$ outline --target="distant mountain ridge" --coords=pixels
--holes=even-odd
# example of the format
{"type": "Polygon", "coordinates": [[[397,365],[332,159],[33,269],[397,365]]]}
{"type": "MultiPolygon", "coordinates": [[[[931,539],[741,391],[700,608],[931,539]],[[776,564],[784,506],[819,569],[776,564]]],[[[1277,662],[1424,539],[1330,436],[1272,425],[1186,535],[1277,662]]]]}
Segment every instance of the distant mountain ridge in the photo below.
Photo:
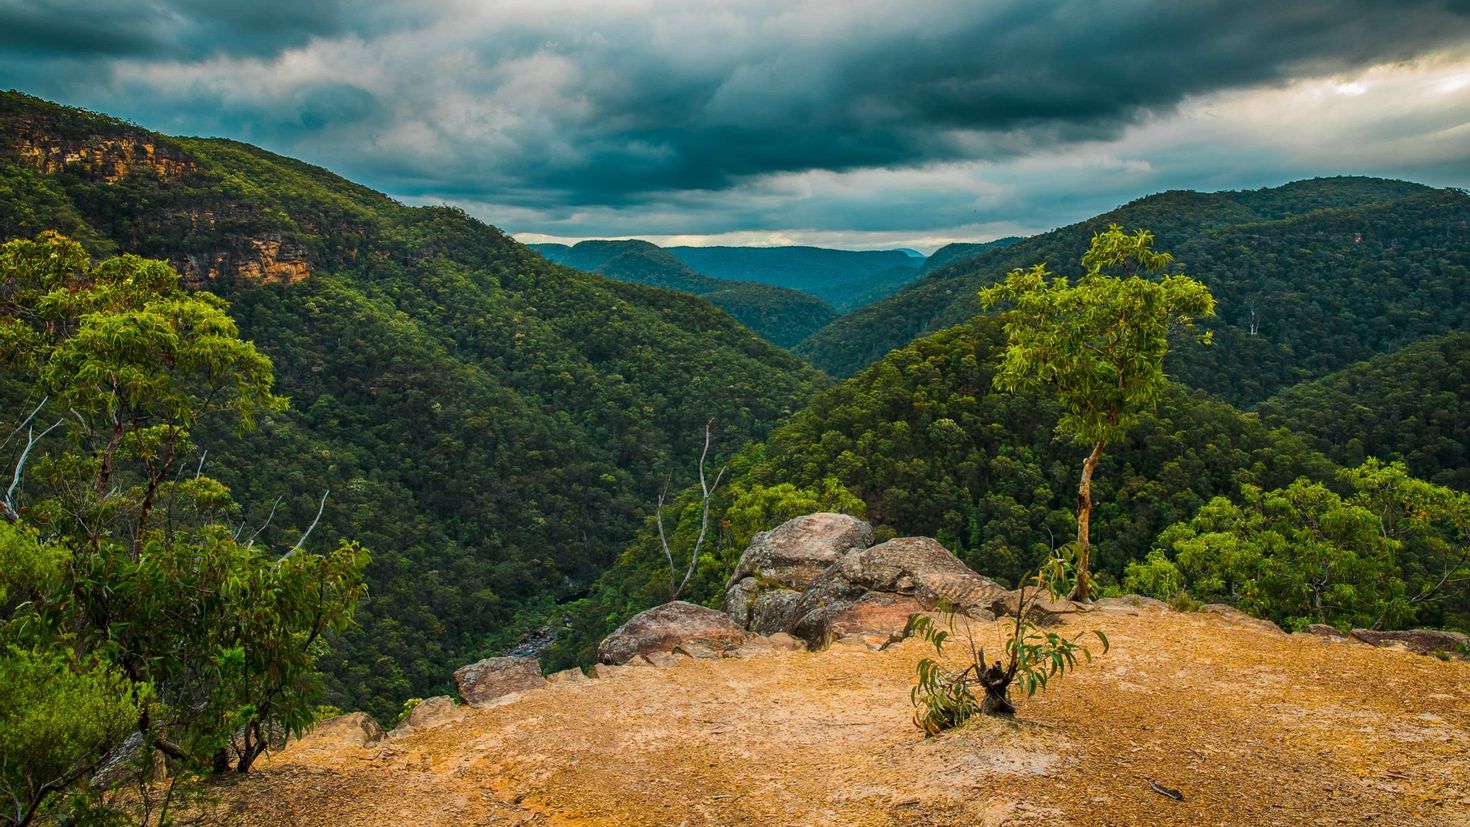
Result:
{"type": "Polygon", "coordinates": [[[1171,372],[1181,381],[1213,392],[1238,405],[1251,405],[1288,386],[1323,375],[1419,338],[1470,326],[1470,196],[1453,189],[1438,190],[1406,182],[1350,177],[1314,179],[1256,191],[1206,193],[1175,191],[1145,197],[1103,215],[938,268],[895,295],[841,317],[802,343],[797,351],[834,376],[848,376],[916,337],[968,319],[981,311],[976,293],[1011,270],[1045,261],[1054,272],[1075,276],[1092,233],[1112,223],[1154,231],[1157,249],[1171,251],[1185,271],[1209,284],[1218,301],[1218,318],[1207,324],[1217,342],[1211,349],[1186,345],[1172,358],[1171,372]]]}
{"type": "Polygon", "coordinates": [[[819,297],[841,312],[849,312],[865,303],[896,292],[916,278],[923,260],[901,250],[850,251],[806,246],[744,247],[721,246],[703,247],[680,246],[667,248],[669,253],[697,271],[714,277],[774,284],[799,290],[819,297]]]}
{"type": "Polygon", "coordinates": [[[956,262],[976,257],[991,250],[1008,247],[1022,241],[1022,236],[1008,236],[988,242],[976,243],[957,242],[946,245],[938,249],[924,261],[922,271],[926,273],[947,266],[956,262]]]}
{"type": "Polygon", "coordinates": [[[697,272],[662,248],[643,240],[608,241],[587,239],[573,246],[557,244],[529,244],[550,261],[588,272],[599,273],[612,278],[674,289],[703,297],[770,341],[784,347],[791,347],[838,316],[834,309],[825,302],[805,292],[769,284],[712,278],[697,272]]]}

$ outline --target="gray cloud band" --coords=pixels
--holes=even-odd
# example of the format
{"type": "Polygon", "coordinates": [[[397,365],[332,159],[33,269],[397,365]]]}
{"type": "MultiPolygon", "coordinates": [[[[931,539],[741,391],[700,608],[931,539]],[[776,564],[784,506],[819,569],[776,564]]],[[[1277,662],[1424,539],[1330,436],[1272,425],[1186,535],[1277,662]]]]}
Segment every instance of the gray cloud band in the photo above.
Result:
{"type": "Polygon", "coordinates": [[[1470,41],[1470,3],[1348,0],[1117,3],[1065,2],[747,2],[736,6],[711,0],[659,3],[528,2],[412,4],[337,2],[79,2],[0,0],[0,69],[24,90],[122,114],[162,130],[233,136],[325,164],[399,195],[432,197],[547,212],[698,201],[701,193],[740,189],[759,213],[762,194],[749,189],[752,178],[811,170],[913,169],[952,161],[1005,161],[1087,141],[1106,140],[1193,97],[1403,59],[1470,41]]]}

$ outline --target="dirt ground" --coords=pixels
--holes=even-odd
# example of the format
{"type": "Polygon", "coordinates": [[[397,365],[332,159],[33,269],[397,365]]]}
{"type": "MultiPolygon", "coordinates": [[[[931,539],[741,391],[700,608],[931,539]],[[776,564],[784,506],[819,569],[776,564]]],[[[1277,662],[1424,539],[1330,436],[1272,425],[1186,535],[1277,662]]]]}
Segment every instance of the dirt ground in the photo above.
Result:
{"type": "MultiPolygon", "coordinates": [[[[926,644],[914,639],[878,653],[849,647],[632,669],[604,679],[532,690],[448,725],[358,748],[288,749],[265,760],[259,773],[219,789],[218,821],[246,825],[838,825],[1470,825],[1470,664],[1312,637],[1290,636],[1219,616],[1116,607],[1068,622],[1071,629],[1102,628],[1113,650],[1033,699],[1019,699],[1017,721],[981,720],[927,740],[912,724],[909,691],[926,644]],[[1151,791],[1149,781],[1183,792],[1179,802],[1151,791]]],[[[977,636],[995,652],[1005,634],[1000,622],[976,624],[977,636]]]]}

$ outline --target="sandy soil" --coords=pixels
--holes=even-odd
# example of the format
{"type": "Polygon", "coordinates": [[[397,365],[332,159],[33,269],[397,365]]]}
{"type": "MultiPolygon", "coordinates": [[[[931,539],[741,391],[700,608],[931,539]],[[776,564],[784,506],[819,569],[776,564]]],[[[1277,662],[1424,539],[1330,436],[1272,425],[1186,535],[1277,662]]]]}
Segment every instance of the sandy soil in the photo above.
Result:
{"type": "MultiPolygon", "coordinates": [[[[289,749],[269,757],[252,777],[219,788],[218,820],[243,825],[914,825],[1470,825],[1470,664],[1269,631],[1213,615],[1116,608],[1070,621],[1072,629],[1103,628],[1113,650],[1033,699],[1021,699],[1016,722],[986,719],[928,740],[912,725],[908,691],[925,645],[915,639],[877,653],[849,648],[632,669],[602,680],[536,689],[443,726],[361,748],[289,749]],[[1149,780],[1184,793],[1179,802],[1150,791],[1149,780]]],[[[1003,623],[976,625],[977,636],[995,651],[1003,637],[1003,623]]]]}

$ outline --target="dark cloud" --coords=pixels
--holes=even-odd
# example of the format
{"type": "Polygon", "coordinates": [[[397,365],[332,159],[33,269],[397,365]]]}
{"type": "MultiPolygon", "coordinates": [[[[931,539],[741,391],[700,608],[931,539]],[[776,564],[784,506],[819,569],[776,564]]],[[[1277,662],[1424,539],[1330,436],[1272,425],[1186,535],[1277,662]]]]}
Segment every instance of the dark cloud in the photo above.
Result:
{"type": "Polygon", "coordinates": [[[0,0],[0,50],[73,62],[87,62],[119,57],[149,57],[157,59],[199,59],[219,55],[269,55],[304,44],[314,38],[370,31],[386,21],[404,16],[378,14],[379,4],[358,0],[87,0],[0,0]]]}
{"type": "MultiPolygon", "coordinates": [[[[671,221],[688,202],[736,192],[750,207],[731,206],[724,215],[769,221],[776,208],[798,216],[812,200],[760,189],[752,180],[810,171],[917,170],[940,164],[978,161],[1002,165],[1120,136],[1205,96],[1412,59],[1470,43],[1470,0],[1210,0],[1096,3],[1089,0],[946,0],[797,2],[754,0],[733,6],[720,0],[373,3],[366,0],[153,1],[0,0],[0,69],[29,91],[120,114],[164,130],[234,136],[323,164],[403,196],[450,199],[547,216],[638,206],[651,221],[671,221]]],[[[984,212],[944,187],[946,221],[984,212]]],[[[883,223],[860,205],[841,212],[852,227],[883,223]]],[[[926,195],[903,220],[935,217],[926,195]]]]}

